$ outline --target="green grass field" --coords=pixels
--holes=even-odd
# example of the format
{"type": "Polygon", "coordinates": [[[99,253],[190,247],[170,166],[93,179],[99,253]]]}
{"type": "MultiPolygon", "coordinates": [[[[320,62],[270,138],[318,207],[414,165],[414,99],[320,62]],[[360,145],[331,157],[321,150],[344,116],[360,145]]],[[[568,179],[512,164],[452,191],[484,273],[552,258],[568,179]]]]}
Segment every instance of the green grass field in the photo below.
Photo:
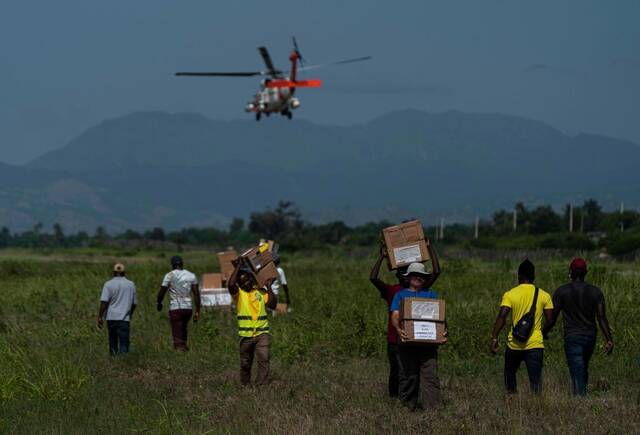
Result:
{"type": "MultiPolygon", "coordinates": [[[[375,249],[368,251],[333,251],[285,256],[284,263],[292,293],[294,313],[273,319],[272,382],[266,388],[244,389],[239,386],[236,323],[230,312],[205,311],[200,322],[190,327],[190,353],[180,355],[172,350],[167,314],[155,311],[155,296],[171,253],[139,253],[86,250],[52,252],[0,251],[0,433],[286,433],[550,433],[637,433],[640,429],[639,395],[640,271],[635,263],[592,263],[590,280],[604,289],[616,346],[613,356],[595,355],[592,361],[590,395],[587,399],[571,399],[561,340],[561,323],[554,331],[545,351],[544,393],[538,398],[529,393],[523,366],[519,378],[520,394],[508,397],[502,393],[502,356],[488,356],[489,337],[501,294],[515,283],[516,259],[485,261],[457,254],[442,255],[443,274],[435,287],[446,300],[451,340],[440,351],[440,372],[445,406],[435,411],[412,413],[386,396],[386,306],[367,280],[375,249]],[[139,305],[132,322],[132,352],[125,357],[109,358],[106,330],[98,331],[94,322],[101,286],[110,275],[110,265],[118,258],[128,264],[128,276],[137,284],[139,305]]],[[[566,279],[566,260],[540,257],[537,284],[550,292],[566,279]]],[[[185,252],[186,267],[197,274],[218,270],[214,254],[204,252],[185,252]]]]}

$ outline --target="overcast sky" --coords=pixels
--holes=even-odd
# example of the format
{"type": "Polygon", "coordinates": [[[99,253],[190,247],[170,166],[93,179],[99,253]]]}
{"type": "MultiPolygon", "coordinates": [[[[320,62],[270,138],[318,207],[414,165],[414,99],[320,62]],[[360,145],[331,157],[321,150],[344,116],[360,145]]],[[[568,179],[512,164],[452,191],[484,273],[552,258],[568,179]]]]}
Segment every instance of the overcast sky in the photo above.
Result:
{"type": "Polygon", "coordinates": [[[65,145],[71,138],[100,121],[140,110],[189,111],[220,119],[247,119],[243,106],[258,87],[254,78],[207,79],[173,77],[176,70],[251,70],[263,68],[256,46],[267,45],[277,66],[285,68],[293,34],[309,63],[318,63],[369,54],[375,58],[369,62],[309,72],[306,77],[324,79],[323,89],[306,89],[299,93],[303,105],[295,115],[321,123],[348,124],[362,122],[389,111],[411,107],[436,112],[451,110],[506,113],[542,120],[571,134],[582,132],[599,133],[640,142],[640,1],[560,0],[538,1],[493,0],[443,1],[279,1],[145,0],[104,2],[81,0],[6,0],[0,7],[0,162],[23,163],[48,150],[65,145]]]}

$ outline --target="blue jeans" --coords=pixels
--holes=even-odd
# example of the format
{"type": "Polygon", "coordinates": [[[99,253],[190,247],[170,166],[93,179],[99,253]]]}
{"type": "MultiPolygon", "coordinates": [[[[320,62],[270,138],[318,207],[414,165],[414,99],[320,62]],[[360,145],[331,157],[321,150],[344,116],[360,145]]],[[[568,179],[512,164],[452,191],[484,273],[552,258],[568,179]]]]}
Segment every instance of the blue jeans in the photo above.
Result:
{"type": "Polygon", "coordinates": [[[507,347],[505,354],[504,379],[506,389],[508,393],[517,393],[517,387],[516,374],[522,362],[524,361],[527,369],[531,390],[534,393],[540,393],[542,382],[542,376],[544,349],[538,348],[527,350],[513,350],[507,347]]]}
{"type": "Polygon", "coordinates": [[[129,349],[129,344],[130,322],[126,321],[107,321],[109,336],[109,349],[112,356],[120,353],[128,353],[129,349]]]}
{"type": "Polygon", "coordinates": [[[588,378],[588,368],[589,362],[593,354],[595,348],[596,340],[595,336],[577,335],[571,335],[564,338],[565,353],[571,379],[572,389],[573,395],[585,396],[587,392],[588,378]]]}

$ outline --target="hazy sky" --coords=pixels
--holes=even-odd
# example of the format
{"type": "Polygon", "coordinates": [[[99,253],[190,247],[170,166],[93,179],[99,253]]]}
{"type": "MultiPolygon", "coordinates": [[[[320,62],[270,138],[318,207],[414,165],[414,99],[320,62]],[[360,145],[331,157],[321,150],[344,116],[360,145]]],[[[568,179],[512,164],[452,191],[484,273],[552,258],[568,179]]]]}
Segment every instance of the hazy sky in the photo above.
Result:
{"type": "Polygon", "coordinates": [[[365,63],[309,72],[306,76],[323,78],[325,88],[303,90],[299,95],[303,105],[295,115],[323,123],[350,124],[368,120],[388,111],[411,107],[436,112],[452,109],[513,114],[543,120],[571,134],[584,131],[640,141],[640,0],[516,1],[512,0],[424,1],[206,1],[148,0],[96,2],[84,0],[34,1],[5,0],[0,7],[0,162],[23,163],[49,149],[60,147],[83,130],[104,120],[140,110],[189,111],[220,119],[248,118],[242,107],[258,87],[255,78],[211,79],[173,77],[176,70],[251,70],[263,68],[256,46],[267,45],[277,66],[286,67],[291,35],[296,35],[302,51],[310,64],[372,54],[373,60],[365,63]]]}

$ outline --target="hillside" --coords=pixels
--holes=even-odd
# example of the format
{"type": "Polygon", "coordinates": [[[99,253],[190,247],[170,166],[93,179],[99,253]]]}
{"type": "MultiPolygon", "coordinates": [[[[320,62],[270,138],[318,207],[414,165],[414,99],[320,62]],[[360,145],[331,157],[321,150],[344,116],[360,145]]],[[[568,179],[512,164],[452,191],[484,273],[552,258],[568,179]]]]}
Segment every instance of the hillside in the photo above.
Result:
{"type": "MultiPolygon", "coordinates": [[[[251,121],[218,122],[196,114],[151,112],[139,112],[103,122],[79,135],[63,148],[45,154],[23,167],[6,166],[3,171],[0,198],[28,201],[20,208],[30,219],[2,219],[2,225],[29,226],[28,222],[43,221],[46,225],[64,217],[69,227],[91,229],[99,223],[115,228],[146,228],[150,226],[223,225],[233,216],[244,216],[284,198],[298,202],[307,216],[315,220],[342,219],[352,223],[384,218],[400,219],[409,215],[431,219],[443,215],[450,219],[468,219],[520,201],[562,204],[569,200],[579,201],[592,196],[605,202],[640,200],[640,177],[635,169],[640,165],[640,146],[613,138],[582,134],[573,137],[540,122],[506,115],[451,112],[436,114],[407,110],[388,114],[367,123],[345,127],[317,125],[303,120],[268,119],[258,123],[251,121]]],[[[10,215],[11,203],[1,202],[0,216],[10,215]]]]}

